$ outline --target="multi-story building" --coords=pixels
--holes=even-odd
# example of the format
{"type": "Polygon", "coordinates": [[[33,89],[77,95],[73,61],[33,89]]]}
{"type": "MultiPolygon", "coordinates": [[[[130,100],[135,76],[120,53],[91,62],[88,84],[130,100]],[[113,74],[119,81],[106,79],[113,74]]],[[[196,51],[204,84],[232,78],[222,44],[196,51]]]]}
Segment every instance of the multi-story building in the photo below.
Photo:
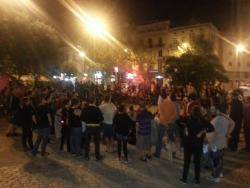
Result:
{"type": "MultiPolygon", "coordinates": [[[[223,50],[221,54],[221,62],[222,62],[227,73],[228,77],[230,81],[228,85],[230,88],[234,88],[240,86],[238,85],[242,85],[250,83],[250,55],[248,49],[247,43],[241,44],[243,46],[237,46],[239,45],[237,40],[236,37],[227,36],[223,43],[223,50]],[[241,48],[243,49],[236,49],[238,48],[242,47],[241,48]]],[[[247,41],[242,41],[245,42],[247,41]]]]}
{"type": "Polygon", "coordinates": [[[229,88],[235,87],[242,83],[250,82],[250,55],[246,51],[241,52],[237,52],[235,43],[233,43],[237,41],[222,35],[215,26],[211,23],[196,24],[192,25],[171,28],[169,21],[160,22],[142,25],[138,26],[136,34],[136,40],[139,41],[140,46],[151,58],[153,63],[148,68],[149,71],[153,70],[159,73],[163,73],[164,67],[164,61],[166,57],[173,56],[178,56],[182,54],[185,49],[190,48],[192,44],[192,40],[197,37],[202,36],[206,39],[212,42],[213,46],[213,50],[214,54],[218,56],[226,71],[230,80],[230,84],[226,85],[231,87],[229,88]]]}

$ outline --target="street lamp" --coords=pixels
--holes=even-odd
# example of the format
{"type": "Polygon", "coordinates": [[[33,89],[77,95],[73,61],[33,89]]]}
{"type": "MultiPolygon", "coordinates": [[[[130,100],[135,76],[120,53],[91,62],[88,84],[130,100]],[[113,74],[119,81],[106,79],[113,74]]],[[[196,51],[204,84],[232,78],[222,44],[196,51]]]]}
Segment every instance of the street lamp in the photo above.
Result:
{"type": "Polygon", "coordinates": [[[88,32],[92,35],[96,37],[96,36],[99,37],[105,37],[107,34],[107,30],[105,25],[104,22],[101,21],[91,17],[88,17],[86,20],[85,25],[88,32]]]}
{"type": "Polygon", "coordinates": [[[244,45],[243,44],[239,44],[237,45],[236,46],[236,51],[237,53],[241,53],[245,51],[246,49],[244,45]]]}
{"type": "Polygon", "coordinates": [[[82,58],[86,57],[86,53],[82,51],[79,51],[79,56],[82,58]]]}

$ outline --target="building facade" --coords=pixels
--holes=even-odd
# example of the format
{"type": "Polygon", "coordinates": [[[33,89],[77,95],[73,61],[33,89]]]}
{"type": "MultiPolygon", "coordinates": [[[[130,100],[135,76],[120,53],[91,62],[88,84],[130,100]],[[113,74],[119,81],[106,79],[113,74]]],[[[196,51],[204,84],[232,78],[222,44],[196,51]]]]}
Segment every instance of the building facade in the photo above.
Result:
{"type": "Polygon", "coordinates": [[[165,59],[170,56],[179,56],[185,52],[188,48],[192,48],[192,43],[194,39],[200,36],[209,41],[213,44],[213,53],[218,56],[219,60],[223,65],[225,69],[230,80],[230,83],[225,86],[228,88],[238,87],[241,84],[250,83],[250,57],[249,53],[245,52],[236,53],[236,45],[232,45],[237,43],[236,41],[220,33],[214,25],[210,23],[197,24],[179,27],[170,28],[170,21],[163,21],[165,22],[160,22],[142,25],[138,26],[136,30],[136,39],[140,45],[139,46],[152,58],[153,65],[148,67],[148,71],[154,70],[159,74],[163,74],[164,72],[165,59]]]}

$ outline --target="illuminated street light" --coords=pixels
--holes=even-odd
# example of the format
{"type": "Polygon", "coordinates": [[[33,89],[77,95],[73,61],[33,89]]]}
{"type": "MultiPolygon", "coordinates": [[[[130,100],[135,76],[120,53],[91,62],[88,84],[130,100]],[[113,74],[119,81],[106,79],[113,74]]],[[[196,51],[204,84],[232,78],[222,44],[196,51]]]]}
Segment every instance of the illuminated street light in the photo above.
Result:
{"type": "Polygon", "coordinates": [[[246,49],[244,45],[243,44],[240,44],[236,45],[236,51],[237,53],[241,53],[245,51],[246,51],[246,49]]]}
{"type": "Polygon", "coordinates": [[[85,25],[87,29],[87,30],[91,35],[99,37],[105,37],[105,36],[107,33],[106,27],[104,23],[99,20],[89,17],[86,20],[85,25]]]}
{"type": "Polygon", "coordinates": [[[126,54],[128,51],[128,49],[125,48],[124,51],[126,54]]]}
{"type": "Polygon", "coordinates": [[[86,53],[82,51],[80,51],[79,54],[79,56],[83,58],[86,57],[86,53]]]}

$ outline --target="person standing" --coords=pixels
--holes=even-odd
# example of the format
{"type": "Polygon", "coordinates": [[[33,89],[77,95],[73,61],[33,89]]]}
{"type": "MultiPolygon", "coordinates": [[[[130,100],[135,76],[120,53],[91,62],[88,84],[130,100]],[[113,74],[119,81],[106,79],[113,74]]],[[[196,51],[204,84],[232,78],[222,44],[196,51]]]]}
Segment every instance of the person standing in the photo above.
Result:
{"type": "Polygon", "coordinates": [[[185,120],[184,119],[185,124],[184,131],[183,143],[184,151],[184,160],[183,173],[181,181],[186,184],[190,164],[192,155],[194,158],[194,164],[195,178],[195,182],[196,184],[200,184],[200,168],[201,158],[203,146],[203,142],[206,132],[211,132],[214,130],[213,126],[202,117],[201,110],[199,106],[193,106],[192,112],[191,113],[189,117],[185,120]]]}
{"type": "Polygon", "coordinates": [[[91,97],[88,99],[89,105],[83,109],[81,117],[81,120],[86,123],[85,140],[85,158],[88,162],[89,159],[90,143],[92,135],[94,137],[95,147],[95,151],[96,161],[98,161],[102,159],[102,158],[100,154],[100,135],[101,129],[100,124],[103,120],[103,117],[102,113],[99,108],[95,106],[95,99],[91,97]]]}
{"type": "Polygon", "coordinates": [[[106,151],[109,152],[113,152],[114,148],[114,132],[113,119],[115,114],[117,110],[115,106],[111,101],[110,97],[108,96],[106,96],[104,100],[104,103],[99,106],[100,109],[103,115],[104,120],[103,121],[103,132],[106,144],[106,151]]]}
{"type": "Polygon", "coordinates": [[[243,121],[244,130],[245,140],[246,146],[245,150],[248,152],[250,152],[250,97],[247,97],[246,102],[246,104],[244,106],[243,121]]]}
{"type": "Polygon", "coordinates": [[[67,144],[67,152],[70,152],[70,130],[68,121],[69,117],[69,111],[70,107],[69,100],[65,100],[63,103],[62,113],[61,124],[62,128],[61,129],[61,136],[62,134],[61,139],[60,150],[63,150],[64,148],[65,140],[67,144]]]}
{"type": "Polygon", "coordinates": [[[164,98],[164,99],[158,106],[158,111],[159,111],[158,115],[159,119],[158,130],[158,141],[156,145],[156,150],[154,156],[158,158],[160,158],[162,146],[163,146],[163,137],[166,129],[172,124],[176,121],[177,115],[176,105],[170,100],[166,98],[164,98]]]}
{"type": "Polygon", "coordinates": [[[35,115],[34,110],[29,99],[28,98],[24,98],[23,100],[23,104],[21,105],[19,117],[20,124],[22,128],[22,140],[23,150],[26,151],[31,150],[33,149],[32,130],[33,121],[34,115],[35,115]],[[28,149],[27,144],[28,142],[29,147],[28,149]]]}
{"type": "Polygon", "coordinates": [[[52,121],[50,113],[47,106],[47,102],[45,98],[42,98],[37,108],[36,112],[36,116],[33,117],[33,120],[35,124],[35,126],[37,130],[37,138],[32,151],[32,155],[35,156],[37,155],[40,144],[41,144],[41,154],[42,156],[46,156],[46,149],[49,138],[50,132],[50,128],[52,125],[52,121]]]}
{"type": "Polygon", "coordinates": [[[123,150],[124,157],[123,162],[127,164],[128,162],[128,152],[127,150],[128,136],[131,129],[134,124],[134,123],[126,112],[125,106],[124,105],[120,105],[118,112],[115,116],[113,122],[115,129],[118,142],[118,155],[119,161],[122,161],[121,152],[122,148],[123,150]]]}
{"type": "Polygon", "coordinates": [[[232,151],[236,151],[238,150],[238,146],[240,130],[242,126],[243,114],[243,105],[242,101],[239,100],[239,96],[237,94],[233,94],[232,103],[231,102],[230,113],[230,118],[235,122],[235,126],[230,139],[229,140],[229,149],[232,151]]]}
{"type": "Polygon", "coordinates": [[[151,112],[148,111],[145,104],[141,105],[141,110],[138,114],[136,119],[137,125],[137,147],[140,151],[140,160],[145,161],[150,160],[152,159],[151,152],[151,125],[154,118],[151,112]]]}
{"type": "Polygon", "coordinates": [[[81,115],[80,103],[79,100],[76,99],[72,101],[71,107],[69,110],[68,124],[70,128],[70,150],[71,154],[75,154],[76,156],[80,156],[82,155],[81,150],[82,131],[82,125],[80,117],[81,115]]]}
{"type": "Polygon", "coordinates": [[[211,123],[214,127],[215,131],[213,132],[212,137],[210,143],[211,153],[211,157],[213,161],[213,167],[212,176],[211,180],[215,182],[220,182],[220,178],[222,175],[223,166],[223,162],[224,148],[225,148],[227,144],[227,139],[231,137],[230,136],[234,128],[235,124],[233,120],[225,114],[225,108],[221,107],[220,109],[217,109],[218,113],[215,118],[212,119],[211,123]]]}
{"type": "Polygon", "coordinates": [[[18,121],[17,116],[18,116],[18,112],[20,109],[20,100],[17,94],[17,89],[15,90],[11,91],[8,101],[8,107],[9,121],[9,125],[8,130],[6,135],[7,137],[14,136],[18,136],[17,132],[16,134],[16,129],[18,121]]]}

